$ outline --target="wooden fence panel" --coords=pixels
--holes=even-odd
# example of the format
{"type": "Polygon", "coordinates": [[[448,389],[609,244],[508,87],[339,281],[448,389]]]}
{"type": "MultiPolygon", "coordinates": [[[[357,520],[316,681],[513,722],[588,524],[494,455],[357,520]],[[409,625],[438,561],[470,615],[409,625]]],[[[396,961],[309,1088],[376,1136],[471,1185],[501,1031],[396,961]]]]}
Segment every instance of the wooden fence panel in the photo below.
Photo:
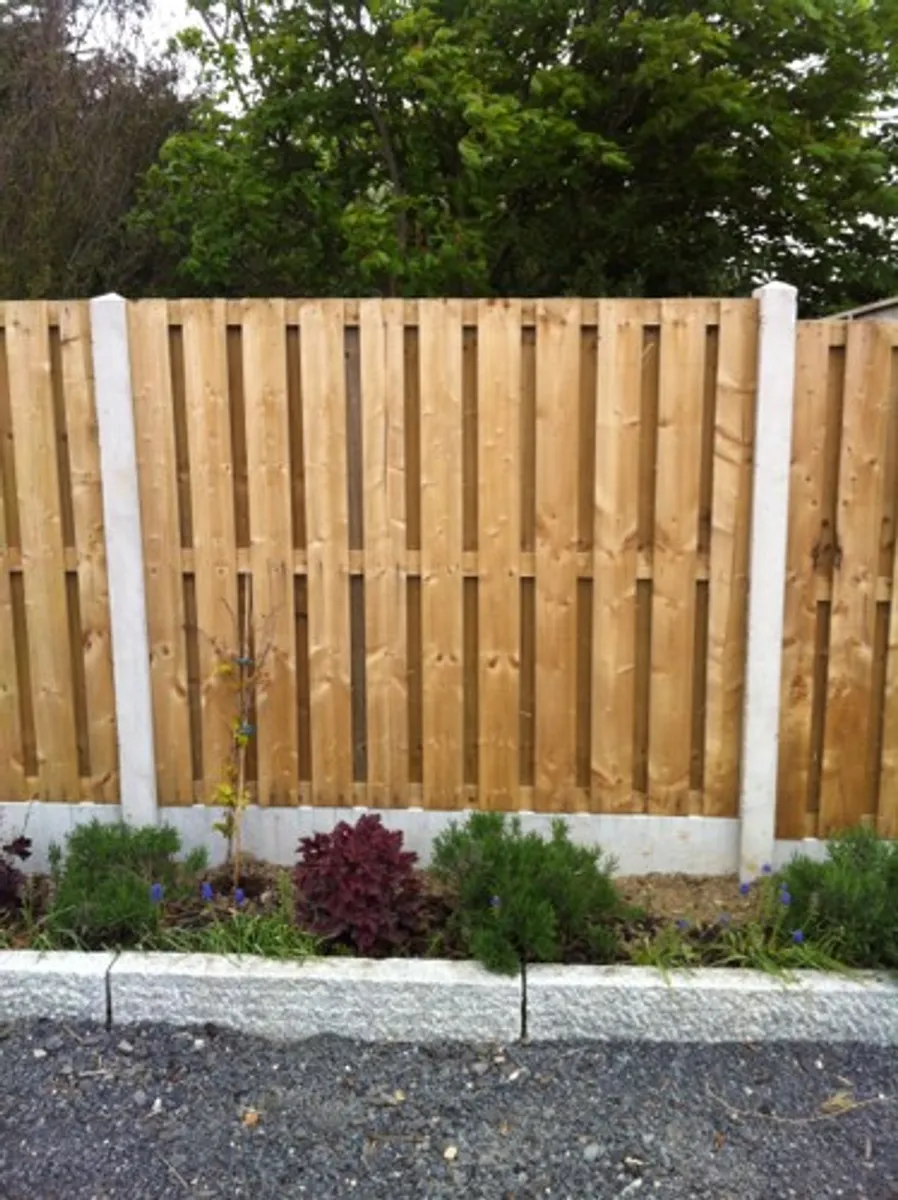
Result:
{"type": "Polygon", "coordinates": [[[16,625],[13,601],[11,572],[14,560],[20,560],[20,543],[17,494],[5,324],[0,327],[0,784],[10,800],[24,800],[27,793],[21,707],[23,698],[20,694],[16,625]]]}
{"type": "Polygon", "coordinates": [[[360,304],[360,342],[364,483],[365,618],[368,803],[377,806],[404,804],[408,786],[408,663],[406,605],[405,355],[403,309],[400,301],[381,302],[372,300],[360,304]]]}
{"type": "Polygon", "coordinates": [[[462,556],[462,309],[456,301],[429,301],[420,303],[419,318],[421,489],[421,590],[423,701],[423,781],[425,806],[433,808],[455,808],[463,803],[463,607],[462,556]]]}
{"type": "Polygon", "coordinates": [[[351,658],[348,565],[348,484],[346,388],[344,365],[344,310],[342,301],[323,301],[300,305],[301,364],[305,460],[305,491],[308,552],[308,626],[313,798],[319,804],[349,805],[353,795],[353,758],[351,702],[351,658]]]}
{"type": "Polygon", "coordinates": [[[750,301],[723,301],[720,311],[713,448],[709,590],[705,760],[703,814],[735,816],[738,810],[738,784],[743,708],[747,615],[752,453],[757,352],[757,309],[750,301]]]}
{"type": "Polygon", "coordinates": [[[591,770],[592,791],[599,811],[639,811],[643,803],[634,790],[635,685],[637,550],[641,424],[641,390],[644,338],[644,306],[638,301],[626,304],[603,300],[598,313],[599,336],[595,444],[591,770]]]}
{"type": "Polygon", "coordinates": [[[250,415],[245,429],[249,499],[250,567],[252,574],[251,623],[255,657],[262,663],[261,685],[256,698],[258,774],[258,799],[261,804],[295,803],[298,797],[298,740],[291,475],[290,470],[290,433],[287,396],[286,318],[283,301],[256,301],[247,303],[242,316],[245,411],[250,415]]]}
{"type": "Polygon", "coordinates": [[[651,652],[651,687],[649,743],[649,810],[670,815],[689,811],[694,681],[695,592],[700,486],[706,328],[701,307],[687,302],[667,301],[662,302],[660,387],[658,423],[651,652]]]}
{"type": "Polygon", "coordinates": [[[187,632],[197,640],[201,718],[202,797],[211,803],[230,758],[235,707],[231,678],[220,669],[235,652],[238,642],[237,558],[233,485],[233,461],[229,401],[225,304],[218,301],[186,301],[181,304],[185,372],[184,380],[196,609],[196,629],[187,632]]]}
{"type": "Polygon", "coordinates": [[[193,802],[193,785],[180,522],[168,302],[154,299],[129,306],[129,337],[144,554],[158,794],[163,804],[182,805],[193,802]]]}
{"type": "Polygon", "coordinates": [[[838,479],[839,495],[837,533],[841,564],[836,573],[833,592],[819,832],[824,836],[836,829],[856,824],[870,809],[873,782],[869,775],[868,747],[874,732],[871,722],[873,714],[873,658],[876,615],[876,597],[883,498],[883,467],[888,425],[890,350],[888,334],[876,321],[851,323],[847,332],[844,409],[838,479]]]}
{"type": "Polygon", "coordinates": [[[577,600],[578,556],[578,481],[577,477],[580,383],[581,305],[578,300],[540,302],[537,312],[536,355],[536,719],[535,723],[536,765],[535,808],[566,812],[584,807],[584,799],[576,785],[577,600]]]}
{"type": "Polygon", "coordinates": [[[82,798],[112,803],[118,800],[118,770],[110,620],[103,518],[102,494],[88,304],[81,301],[62,304],[59,311],[59,327],[62,397],[67,435],[72,509],[72,534],[76,551],[80,622],[80,645],[73,649],[83,663],[86,743],[84,765],[89,775],[82,782],[82,798]]]}
{"type": "Polygon", "coordinates": [[[515,301],[481,302],[478,315],[478,398],[484,398],[478,413],[478,597],[479,727],[478,731],[479,803],[484,808],[519,808],[520,655],[521,453],[520,409],[522,341],[520,303],[515,301]]]}
{"type": "Polygon", "coordinates": [[[44,303],[18,303],[6,305],[6,345],[12,424],[14,437],[28,649],[38,761],[38,795],[47,800],[81,799],[71,648],[68,642],[69,621],[62,522],[60,472],[52,385],[48,311],[44,303]]]}

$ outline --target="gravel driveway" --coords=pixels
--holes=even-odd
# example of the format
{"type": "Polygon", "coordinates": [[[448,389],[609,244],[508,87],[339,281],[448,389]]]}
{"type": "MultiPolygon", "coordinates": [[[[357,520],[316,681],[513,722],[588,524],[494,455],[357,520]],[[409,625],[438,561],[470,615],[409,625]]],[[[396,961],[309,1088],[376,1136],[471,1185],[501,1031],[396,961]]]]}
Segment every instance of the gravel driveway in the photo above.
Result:
{"type": "Polygon", "coordinates": [[[330,1038],[283,1047],[209,1028],[191,1032],[149,1028],[122,1033],[40,1024],[0,1028],[0,1192],[4,1200],[144,1200],[198,1198],[420,1200],[465,1197],[501,1200],[673,1197],[718,1200],[845,1197],[898,1198],[898,1062],[896,1051],[805,1046],[684,1048],[665,1045],[460,1047],[363,1046],[330,1038]]]}

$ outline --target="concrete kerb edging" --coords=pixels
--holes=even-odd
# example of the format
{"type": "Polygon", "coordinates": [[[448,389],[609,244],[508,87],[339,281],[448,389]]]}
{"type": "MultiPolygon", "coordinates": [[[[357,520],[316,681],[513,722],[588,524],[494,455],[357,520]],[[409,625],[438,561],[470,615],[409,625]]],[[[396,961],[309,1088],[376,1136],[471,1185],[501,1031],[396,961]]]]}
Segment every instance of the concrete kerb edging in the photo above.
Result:
{"type": "Polygon", "coordinates": [[[512,1043],[522,1036],[522,1002],[525,990],[527,1041],[635,1041],[704,1043],[743,1041],[848,1042],[898,1046],[898,981],[873,974],[849,976],[802,972],[787,980],[752,971],[708,969],[663,974],[651,968],[623,967],[531,966],[525,979],[492,975],[474,963],[419,960],[316,959],[297,962],[201,955],[149,954],[84,954],[64,952],[0,951],[0,1019],[56,1019],[127,1026],[152,1022],[191,1027],[208,1024],[288,1042],[326,1033],[366,1041],[512,1043]]]}

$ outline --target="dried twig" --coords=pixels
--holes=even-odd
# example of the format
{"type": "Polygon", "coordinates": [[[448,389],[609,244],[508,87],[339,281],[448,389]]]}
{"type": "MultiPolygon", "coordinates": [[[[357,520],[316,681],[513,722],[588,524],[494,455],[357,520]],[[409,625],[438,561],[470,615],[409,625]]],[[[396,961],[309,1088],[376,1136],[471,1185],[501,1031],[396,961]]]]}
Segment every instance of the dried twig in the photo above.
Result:
{"type": "Polygon", "coordinates": [[[880,1104],[894,1102],[898,1097],[894,1096],[877,1096],[858,1100],[848,1091],[839,1091],[822,1103],[820,1112],[802,1117],[791,1117],[773,1113],[765,1113],[757,1110],[741,1109],[734,1107],[710,1089],[706,1089],[708,1096],[719,1104],[733,1117],[738,1119],[755,1118],[793,1126],[801,1126],[825,1121],[840,1117],[857,1110],[880,1104]]]}

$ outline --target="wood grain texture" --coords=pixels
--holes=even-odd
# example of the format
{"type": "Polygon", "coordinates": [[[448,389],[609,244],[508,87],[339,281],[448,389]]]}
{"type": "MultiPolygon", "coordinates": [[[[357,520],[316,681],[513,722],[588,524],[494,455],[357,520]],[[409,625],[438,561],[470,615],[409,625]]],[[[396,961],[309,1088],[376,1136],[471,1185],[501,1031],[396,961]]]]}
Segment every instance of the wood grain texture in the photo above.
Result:
{"type": "Polygon", "coordinates": [[[600,301],[596,407],[594,510],[592,716],[591,743],[591,807],[598,812],[640,811],[643,803],[633,790],[637,550],[639,490],[640,421],[644,313],[641,303],[600,301]]]}
{"type": "Polygon", "coordinates": [[[243,377],[249,493],[250,555],[253,598],[253,631],[256,656],[265,656],[260,685],[256,697],[258,772],[258,797],[260,804],[296,804],[299,797],[298,744],[290,434],[287,387],[286,316],[283,301],[247,301],[242,313],[243,377]]]}
{"type": "Polygon", "coordinates": [[[182,301],[181,306],[185,370],[185,398],[191,505],[192,509],[202,733],[203,797],[211,802],[229,759],[236,709],[230,677],[221,673],[222,661],[232,656],[238,643],[237,564],[233,485],[233,463],[228,392],[228,367],[224,302],[218,301],[182,301]]]}
{"type": "Polygon", "coordinates": [[[68,622],[56,433],[50,373],[49,329],[46,305],[39,301],[7,304],[6,345],[12,424],[15,448],[19,516],[32,693],[38,752],[38,785],[41,799],[79,801],[81,794],[74,709],[74,689],[69,648],[65,645],[68,622]]]}
{"type": "Polygon", "coordinates": [[[81,621],[81,653],[83,657],[90,777],[82,782],[82,798],[102,802],[118,802],[119,788],[110,617],[103,518],[103,503],[96,406],[94,394],[89,311],[87,302],[61,302],[59,312],[63,398],[65,407],[81,621]]]}
{"type": "Polygon", "coordinates": [[[702,431],[702,408],[706,327],[701,309],[689,302],[663,301],[661,310],[660,385],[659,389],[651,648],[651,687],[649,725],[649,811],[658,813],[679,814],[689,811],[696,573],[702,431]]]}
{"type": "Polygon", "coordinates": [[[351,657],[348,568],[348,509],[346,399],[343,334],[344,314],[342,301],[322,301],[300,304],[301,368],[305,462],[305,487],[308,554],[308,626],[313,800],[319,804],[346,805],[352,804],[353,768],[351,707],[351,657]]]}
{"type": "Polygon", "coordinates": [[[423,791],[425,808],[454,808],[463,805],[463,663],[462,510],[462,308],[456,301],[421,301],[419,308],[421,491],[421,588],[423,703],[423,791]]]}
{"type": "Polygon", "coordinates": [[[578,498],[577,476],[580,379],[580,301],[541,301],[537,307],[536,356],[536,565],[535,590],[536,654],[536,708],[535,727],[536,761],[535,803],[540,810],[571,811],[584,808],[584,798],[576,784],[577,592],[578,498]]]}
{"type": "Polygon", "coordinates": [[[365,622],[368,803],[375,806],[402,805],[407,791],[409,771],[408,740],[408,673],[406,579],[405,379],[405,352],[402,301],[361,301],[359,314],[360,332],[364,514],[365,622]]]}
{"type": "Polygon", "coordinates": [[[478,615],[478,775],[480,804],[486,808],[519,808],[520,642],[521,449],[520,444],[521,345],[521,303],[514,301],[483,301],[478,308],[478,422],[477,426],[479,554],[478,615]]]}
{"type": "Polygon", "coordinates": [[[805,321],[798,323],[787,561],[782,662],[780,733],[777,796],[777,836],[785,838],[801,838],[807,834],[807,808],[813,702],[815,638],[817,619],[817,574],[815,563],[826,530],[821,528],[827,422],[829,357],[832,327],[826,323],[805,321]]]}
{"type": "Polygon", "coordinates": [[[0,329],[0,787],[11,800],[23,800],[26,795],[19,694],[12,595],[9,569],[12,559],[11,548],[18,554],[18,544],[12,545],[18,536],[17,505],[5,329],[0,329]]]}
{"type": "Polygon", "coordinates": [[[172,551],[180,545],[177,466],[169,341],[168,302],[154,299],[129,306],[129,333],[146,586],[158,795],[161,806],[192,804],[193,794],[183,592],[180,556],[172,551]]]}
{"type": "Polygon", "coordinates": [[[872,789],[867,752],[874,731],[871,724],[875,608],[882,507],[883,463],[887,436],[890,353],[889,335],[875,322],[858,321],[847,328],[843,425],[838,477],[837,535],[842,565],[834,572],[826,713],[820,804],[820,836],[857,823],[869,812],[872,789]]]}
{"type": "Polygon", "coordinates": [[[704,814],[711,816],[737,816],[747,625],[748,568],[751,503],[751,475],[758,332],[758,315],[755,301],[721,301],[720,310],[713,447],[705,735],[704,814]]]}

